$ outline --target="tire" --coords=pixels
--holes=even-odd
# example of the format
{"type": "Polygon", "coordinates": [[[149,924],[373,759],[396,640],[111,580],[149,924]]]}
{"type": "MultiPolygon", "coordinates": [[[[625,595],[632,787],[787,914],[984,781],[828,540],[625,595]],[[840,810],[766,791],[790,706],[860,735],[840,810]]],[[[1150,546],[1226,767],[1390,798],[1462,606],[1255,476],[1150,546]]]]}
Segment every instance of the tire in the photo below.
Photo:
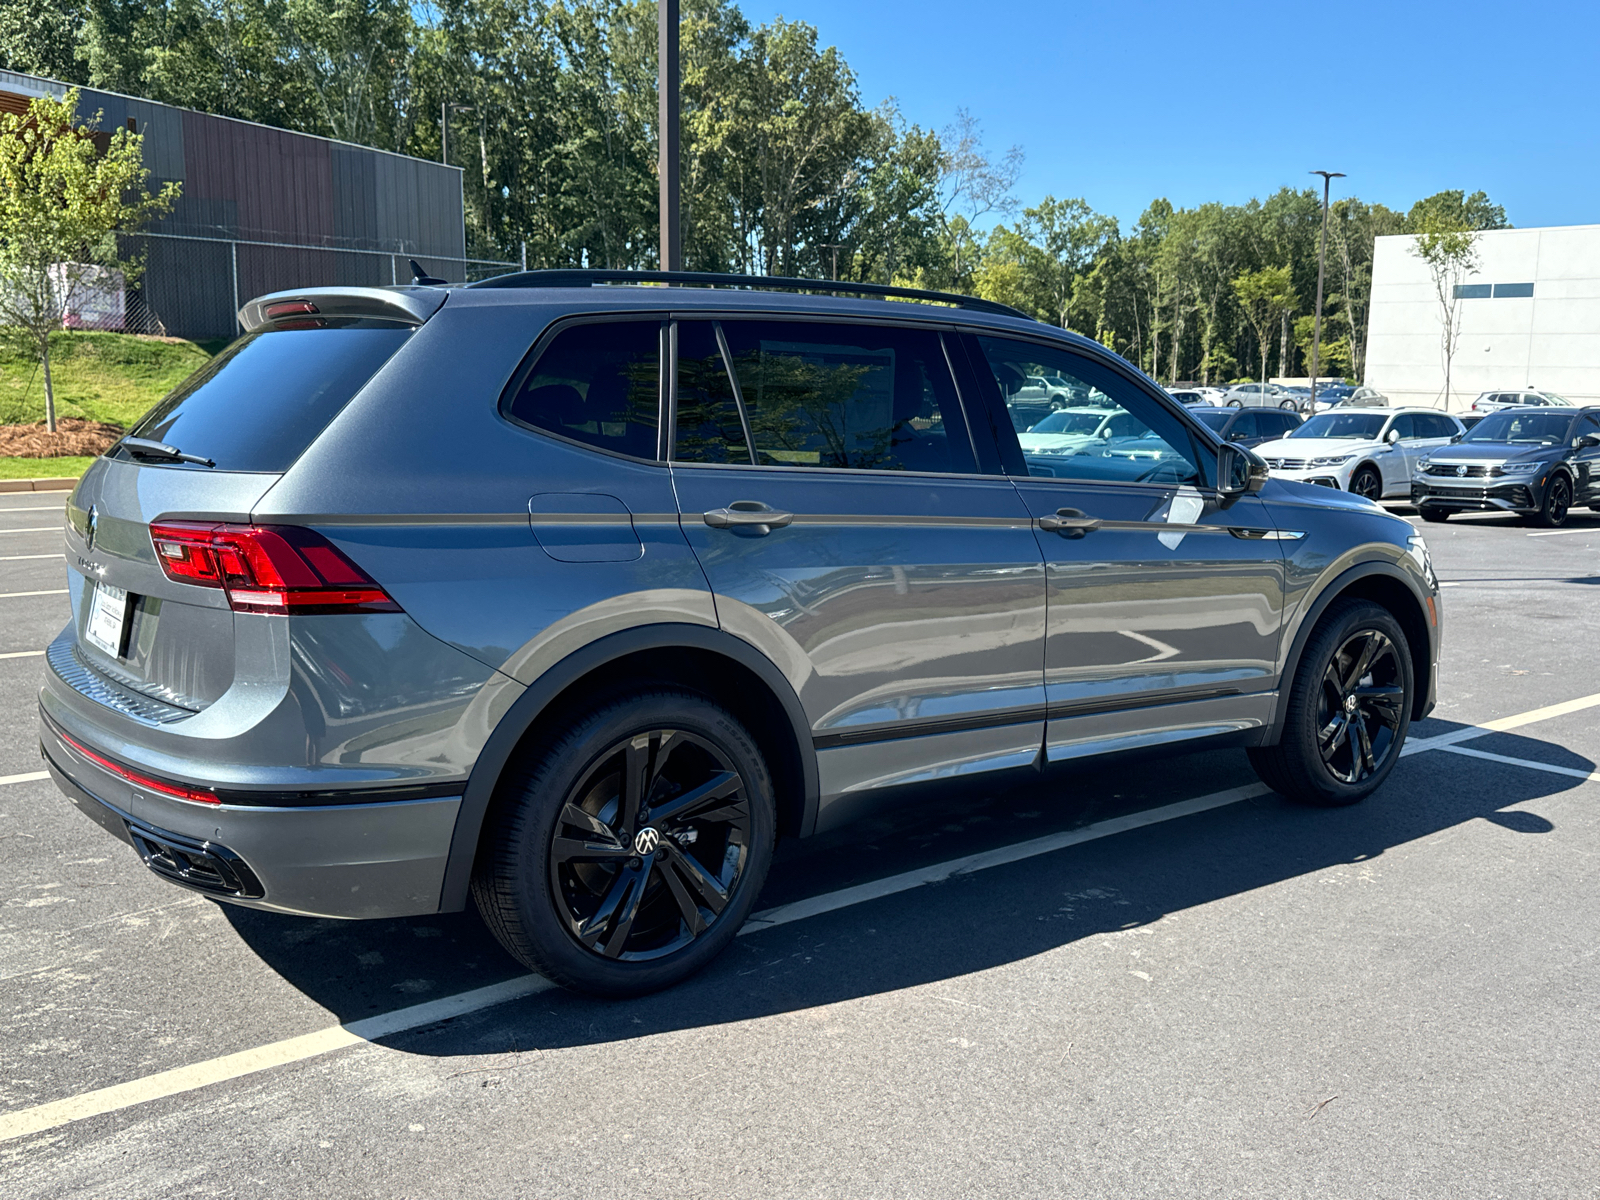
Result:
{"type": "Polygon", "coordinates": [[[1279,403],[1280,409],[1291,411],[1299,411],[1299,403],[1293,400],[1286,400],[1279,403]]]}
{"type": "Polygon", "coordinates": [[[770,773],[754,739],[735,716],[693,692],[662,688],[601,703],[532,744],[504,781],[480,846],[471,889],[485,923],[508,952],[539,974],[573,990],[609,997],[635,996],[672,986],[703,968],[731,941],[748,914],[771,865],[777,817],[770,773]],[[631,798],[623,792],[628,777],[640,781],[631,798]]]}
{"type": "Polygon", "coordinates": [[[1375,468],[1368,466],[1362,466],[1352,476],[1349,488],[1351,493],[1376,502],[1381,498],[1383,487],[1381,477],[1375,468]]]}
{"type": "Polygon", "coordinates": [[[1236,398],[1224,401],[1225,406],[1235,408],[1243,408],[1243,401],[1236,398]]]}
{"type": "Polygon", "coordinates": [[[1450,515],[1449,510],[1442,509],[1435,507],[1419,507],[1419,511],[1424,521],[1435,523],[1442,523],[1448,520],[1450,515]]]}
{"type": "Polygon", "coordinates": [[[1558,473],[1546,489],[1543,503],[1537,512],[1528,515],[1525,519],[1529,524],[1547,528],[1555,528],[1565,524],[1572,505],[1572,487],[1566,475],[1558,473]]]}
{"type": "Polygon", "coordinates": [[[1390,611],[1369,601],[1350,599],[1335,601],[1319,621],[1305,647],[1293,681],[1285,695],[1286,716],[1278,745],[1248,749],[1251,763],[1264,783],[1292,801],[1331,808],[1358,803],[1382,784],[1397,761],[1409,727],[1415,692],[1410,651],[1403,630],[1390,611]],[[1369,645],[1372,651],[1367,672],[1352,677],[1369,645]]]}

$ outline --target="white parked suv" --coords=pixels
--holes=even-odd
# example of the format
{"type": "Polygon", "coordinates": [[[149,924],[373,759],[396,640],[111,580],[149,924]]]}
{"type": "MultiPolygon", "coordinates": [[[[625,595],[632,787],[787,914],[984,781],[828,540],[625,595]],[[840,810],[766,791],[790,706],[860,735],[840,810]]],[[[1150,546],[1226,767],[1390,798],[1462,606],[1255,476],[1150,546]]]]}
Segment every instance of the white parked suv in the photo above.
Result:
{"type": "Polygon", "coordinates": [[[1510,407],[1527,406],[1550,406],[1573,407],[1572,402],[1558,393],[1529,389],[1487,391],[1478,396],[1471,406],[1471,411],[1478,413],[1487,413],[1510,407]]]}
{"type": "Polygon", "coordinates": [[[1428,409],[1350,409],[1342,407],[1309,417],[1286,438],[1256,446],[1256,453],[1266,460],[1273,476],[1352,492],[1372,500],[1410,496],[1411,477],[1428,451],[1448,443],[1465,429],[1454,416],[1428,409]]]}
{"type": "Polygon", "coordinates": [[[1234,386],[1224,394],[1222,403],[1232,407],[1277,407],[1299,409],[1300,399],[1282,386],[1269,383],[1247,383],[1234,386]]]}

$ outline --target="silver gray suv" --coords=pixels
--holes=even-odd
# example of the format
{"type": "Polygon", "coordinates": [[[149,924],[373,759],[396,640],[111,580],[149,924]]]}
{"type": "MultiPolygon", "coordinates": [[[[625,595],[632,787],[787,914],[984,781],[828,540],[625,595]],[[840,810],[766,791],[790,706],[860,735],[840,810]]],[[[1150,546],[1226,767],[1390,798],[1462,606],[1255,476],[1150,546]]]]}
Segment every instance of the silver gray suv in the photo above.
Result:
{"type": "Polygon", "coordinates": [[[1220,442],[1153,382],[1096,343],[974,299],[813,281],[552,271],[462,287],[324,288],[269,295],[244,307],[245,335],[167,397],[86,473],[67,505],[66,553],[74,619],[51,646],[40,704],[43,754],[63,793],[164,877],[222,900],[285,913],[369,919],[462,910],[470,895],[510,953],[562,984],[600,994],[635,994],[679,981],[725,947],[753,906],[778,839],[828,830],[926,781],[990,773],[1061,772],[1084,756],[1202,743],[1242,746],[1270,786],[1305,803],[1351,804],[1392,770],[1409,726],[1433,707],[1441,609],[1425,547],[1411,527],[1365,499],[1271,478],[1251,451],[1220,442]],[[1104,398],[1131,418],[1069,453],[1024,454],[1005,400],[1042,375],[1104,398]]]}

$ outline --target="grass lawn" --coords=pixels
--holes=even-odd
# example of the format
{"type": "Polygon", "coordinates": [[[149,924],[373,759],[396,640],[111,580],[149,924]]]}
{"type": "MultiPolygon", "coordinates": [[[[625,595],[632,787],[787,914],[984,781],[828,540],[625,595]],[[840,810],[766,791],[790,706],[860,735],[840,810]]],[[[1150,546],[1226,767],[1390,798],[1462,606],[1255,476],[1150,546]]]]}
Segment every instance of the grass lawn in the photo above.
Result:
{"type": "Polygon", "coordinates": [[[93,457],[75,457],[29,458],[0,456],[0,479],[35,478],[60,478],[81,476],[93,461],[93,457]]]}
{"type": "MultiPolygon", "coordinates": [[[[114,333],[61,331],[51,336],[52,373],[58,417],[81,417],[129,427],[160,398],[227,344],[223,341],[200,343],[114,333]]],[[[24,424],[44,419],[43,375],[29,351],[0,340],[0,424],[24,424]]],[[[17,477],[6,467],[4,477],[17,477]]]]}

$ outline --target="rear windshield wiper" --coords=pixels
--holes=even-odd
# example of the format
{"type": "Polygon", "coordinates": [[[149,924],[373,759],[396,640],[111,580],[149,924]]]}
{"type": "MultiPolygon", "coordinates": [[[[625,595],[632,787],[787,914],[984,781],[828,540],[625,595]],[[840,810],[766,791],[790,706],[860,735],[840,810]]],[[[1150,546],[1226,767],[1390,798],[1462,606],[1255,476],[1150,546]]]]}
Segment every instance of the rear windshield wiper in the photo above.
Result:
{"type": "Polygon", "coordinates": [[[136,457],[169,461],[190,463],[207,467],[214,467],[214,461],[200,456],[186,453],[173,446],[149,439],[134,437],[124,437],[120,445],[136,457]]]}

